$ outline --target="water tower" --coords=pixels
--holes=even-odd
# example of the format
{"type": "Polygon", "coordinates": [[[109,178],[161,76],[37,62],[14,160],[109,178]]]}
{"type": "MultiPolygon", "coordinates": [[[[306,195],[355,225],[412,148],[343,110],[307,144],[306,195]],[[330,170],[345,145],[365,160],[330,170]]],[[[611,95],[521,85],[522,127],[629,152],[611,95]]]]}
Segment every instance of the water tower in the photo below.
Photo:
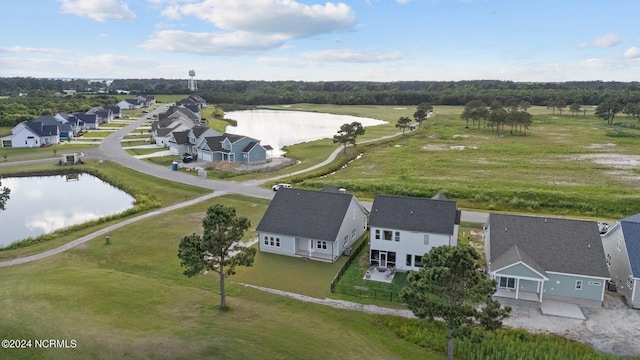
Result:
{"type": "Polygon", "coordinates": [[[190,80],[189,78],[188,85],[189,89],[193,92],[197,90],[197,86],[195,78],[195,72],[192,68],[192,70],[189,70],[189,74],[190,80]]]}

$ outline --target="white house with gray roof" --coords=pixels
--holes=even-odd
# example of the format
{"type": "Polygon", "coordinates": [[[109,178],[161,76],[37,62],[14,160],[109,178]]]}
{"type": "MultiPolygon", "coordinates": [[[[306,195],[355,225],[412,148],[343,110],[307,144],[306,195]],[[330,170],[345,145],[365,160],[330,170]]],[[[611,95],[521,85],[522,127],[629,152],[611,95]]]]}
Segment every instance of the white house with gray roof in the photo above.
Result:
{"type": "Polygon", "coordinates": [[[418,270],[422,265],[422,256],[430,251],[434,247],[446,245],[457,245],[458,232],[461,214],[457,207],[456,202],[452,201],[441,195],[437,195],[433,198],[424,198],[382,195],[375,195],[369,219],[370,235],[370,265],[386,268],[394,268],[401,271],[418,270]]]}
{"type": "Polygon", "coordinates": [[[348,194],[344,192],[327,190],[323,191],[313,191],[281,188],[277,192],[256,229],[259,237],[259,251],[264,252],[327,262],[333,262],[365,232],[367,227],[367,211],[352,194],[348,194]]]}
{"type": "Polygon", "coordinates": [[[635,309],[640,309],[640,214],[636,214],[617,221],[605,234],[601,235],[606,261],[612,281],[615,281],[617,291],[622,293],[625,297],[628,305],[635,309]]]}
{"type": "Polygon", "coordinates": [[[546,299],[589,305],[601,305],[604,298],[605,286],[609,276],[597,222],[544,217],[490,214],[485,233],[485,249],[488,275],[497,281],[497,293],[493,296],[513,299],[540,302],[546,299]]]}

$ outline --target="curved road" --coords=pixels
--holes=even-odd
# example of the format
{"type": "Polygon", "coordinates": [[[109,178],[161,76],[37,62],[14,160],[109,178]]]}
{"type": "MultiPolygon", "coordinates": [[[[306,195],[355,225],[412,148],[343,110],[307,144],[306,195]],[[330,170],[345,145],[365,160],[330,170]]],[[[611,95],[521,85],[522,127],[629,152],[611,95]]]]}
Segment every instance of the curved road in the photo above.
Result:
{"type": "MultiPolygon", "coordinates": [[[[138,120],[116,131],[105,138],[97,149],[93,148],[86,150],[84,153],[87,158],[110,160],[132,169],[152,176],[210,189],[215,191],[210,194],[134,217],[89,234],[59,247],[37,254],[0,262],[0,268],[34,261],[63,252],[97,237],[105,235],[116,229],[141,220],[177,209],[192,205],[215,197],[233,193],[253,197],[271,199],[274,195],[273,191],[258,187],[263,183],[314,170],[332,162],[343,149],[339,147],[323,162],[302,170],[268,179],[240,182],[205,179],[192,175],[176,171],[135,158],[127,153],[122,147],[121,139],[157,114],[166,110],[170,105],[166,104],[157,108],[138,120]]],[[[462,216],[463,221],[483,223],[487,221],[488,213],[463,211],[462,216]]],[[[27,161],[13,162],[0,164],[0,166],[10,166],[31,163],[52,161],[52,159],[40,159],[27,161]]],[[[399,136],[402,132],[394,134],[361,142],[362,143],[372,142],[399,136]]],[[[370,207],[370,203],[365,203],[366,206],[370,207]]]]}

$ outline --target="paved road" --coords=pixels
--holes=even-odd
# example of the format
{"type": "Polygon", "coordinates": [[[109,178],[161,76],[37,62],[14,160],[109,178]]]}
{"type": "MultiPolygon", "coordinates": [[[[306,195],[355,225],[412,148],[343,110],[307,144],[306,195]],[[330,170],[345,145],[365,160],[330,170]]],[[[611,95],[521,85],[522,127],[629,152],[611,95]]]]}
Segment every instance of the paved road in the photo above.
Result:
{"type": "MultiPolygon", "coordinates": [[[[110,160],[140,172],[153,176],[209,189],[216,191],[210,194],[131,218],[75,240],[57,248],[38,254],[21,258],[0,262],[0,267],[5,267],[37,260],[63,252],[97,237],[103,236],[116,229],[146,218],[191,205],[219,196],[232,193],[260,198],[271,199],[274,195],[273,191],[258,187],[263,183],[314,170],[332,162],[343,149],[339,147],[324,161],[318,164],[302,170],[268,179],[240,182],[205,179],[181,172],[173,171],[168,167],[159,166],[133,157],[122,148],[121,139],[157,114],[166,110],[170,105],[166,104],[161,106],[134,122],[118,130],[106,137],[98,148],[90,148],[83,151],[85,158],[110,160]]],[[[487,213],[463,211],[461,220],[466,221],[484,223],[487,219],[487,213]]],[[[49,162],[53,159],[39,159],[26,161],[1,163],[0,166],[11,166],[32,163],[49,162]]],[[[403,133],[399,132],[382,138],[363,141],[362,143],[377,141],[398,136],[403,133]]],[[[364,203],[370,208],[372,203],[364,203]]]]}

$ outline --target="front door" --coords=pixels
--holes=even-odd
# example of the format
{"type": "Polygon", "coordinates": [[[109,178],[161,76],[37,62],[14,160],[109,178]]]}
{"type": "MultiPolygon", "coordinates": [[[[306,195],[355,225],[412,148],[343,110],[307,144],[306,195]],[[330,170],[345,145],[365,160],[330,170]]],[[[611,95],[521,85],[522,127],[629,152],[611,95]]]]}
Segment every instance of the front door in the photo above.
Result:
{"type": "Polygon", "coordinates": [[[387,252],[385,251],[380,251],[379,256],[380,258],[379,263],[379,267],[387,268],[387,252]]]}

